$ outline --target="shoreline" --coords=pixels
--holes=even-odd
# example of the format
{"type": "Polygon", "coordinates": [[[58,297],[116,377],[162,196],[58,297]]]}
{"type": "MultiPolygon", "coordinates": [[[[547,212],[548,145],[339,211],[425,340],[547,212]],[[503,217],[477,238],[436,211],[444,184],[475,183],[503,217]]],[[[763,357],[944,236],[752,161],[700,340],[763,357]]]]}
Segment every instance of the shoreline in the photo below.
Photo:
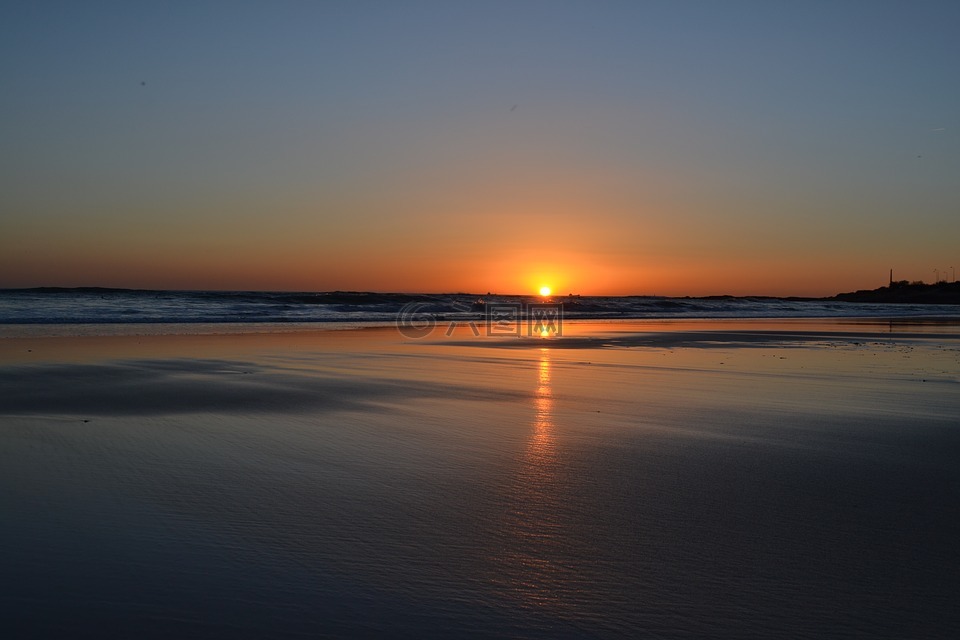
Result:
{"type": "MultiPolygon", "coordinates": [[[[329,358],[341,359],[347,368],[371,355],[391,363],[395,358],[420,357],[452,362],[460,358],[528,359],[551,353],[553,358],[644,364],[661,355],[671,354],[671,366],[683,366],[683,362],[723,360],[728,368],[734,360],[757,364],[748,351],[766,357],[782,351],[811,354],[805,359],[824,359],[822,352],[856,351],[886,358],[893,350],[917,364],[920,353],[936,362],[941,371],[960,370],[960,355],[960,319],[900,318],[753,319],[688,319],[613,321],[580,320],[564,321],[560,336],[492,335],[461,321],[448,336],[442,324],[428,335],[415,339],[404,337],[396,326],[342,327],[338,328],[280,325],[154,325],[151,333],[125,332],[131,325],[92,325],[89,335],[77,330],[88,326],[57,325],[58,332],[28,332],[0,337],[0,367],[88,363],[137,362],[177,360],[183,366],[192,361],[220,360],[263,363],[288,358],[320,363],[329,358]]],[[[816,366],[829,374],[827,359],[816,366]]],[[[895,370],[901,363],[891,361],[884,366],[895,370]]],[[[922,368],[911,370],[922,378],[922,368]]]]}
{"type": "MultiPolygon", "coordinates": [[[[396,321],[349,322],[212,322],[154,323],[30,323],[0,324],[0,341],[11,339],[88,337],[103,337],[210,336],[227,335],[316,334],[335,332],[375,331],[392,330],[398,332],[396,321]]],[[[563,327],[634,327],[638,329],[657,327],[669,331],[681,330],[685,326],[719,327],[725,325],[755,327],[797,326],[802,325],[828,327],[844,325],[902,327],[960,327],[960,316],[926,315],[908,316],[845,316],[789,317],[617,318],[566,318],[562,320],[563,327]]],[[[443,334],[445,326],[456,325],[457,332],[466,332],[471,324],[479,328],[483,339],[484,319],[439,319],[427,339],[443,334]]]]}

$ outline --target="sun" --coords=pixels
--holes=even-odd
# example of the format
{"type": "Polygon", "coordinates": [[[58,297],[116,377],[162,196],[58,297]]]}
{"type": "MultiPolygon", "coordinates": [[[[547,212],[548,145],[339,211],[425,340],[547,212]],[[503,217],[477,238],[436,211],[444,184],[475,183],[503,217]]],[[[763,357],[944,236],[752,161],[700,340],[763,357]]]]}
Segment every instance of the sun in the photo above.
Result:
{"type": "Polygon", "coordinates": [[[545,297],[547,297],[551,295],[551,288],[548,286],[544,285],[539,288],[539,292],[540,296],[545,297]]]}

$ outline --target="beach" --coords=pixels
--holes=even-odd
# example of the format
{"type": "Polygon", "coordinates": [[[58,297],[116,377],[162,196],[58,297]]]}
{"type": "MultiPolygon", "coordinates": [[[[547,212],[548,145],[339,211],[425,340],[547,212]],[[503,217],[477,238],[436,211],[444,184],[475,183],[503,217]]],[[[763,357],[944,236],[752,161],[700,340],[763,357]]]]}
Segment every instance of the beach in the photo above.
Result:
{"type": "Polygon", "coordinates": [[[960,590],[960,324],[956,319],[834,320],[678,320],[564,323],[561,337],[492,336],[465,323],[412,340],[391,327],[357,329],[129,327],[102,336],[56,327],[8,327],[0,339],[0,596],[6,637],[464,637],[579,638],[952,637],[960,623],[955,604],[960,590]]]}

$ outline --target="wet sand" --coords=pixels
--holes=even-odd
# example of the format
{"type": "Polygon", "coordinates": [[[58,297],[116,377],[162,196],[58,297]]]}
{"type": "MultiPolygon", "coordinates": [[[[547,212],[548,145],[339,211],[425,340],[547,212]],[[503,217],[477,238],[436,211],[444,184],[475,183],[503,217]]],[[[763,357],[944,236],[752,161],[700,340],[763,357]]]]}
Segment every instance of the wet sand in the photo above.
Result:
{"type": "Polygon", "coordinates": [[[48,337],[35,332],[0,339],[0,572],[0,600],[15,636],[270,637],[373,635],[400,637],[855,637],[950,637],[960,621],[953,605],[960,593],[960,468],[960,327],[951,322],[757,321],[684,321],[680,322],[566,323],[562,338],[477,337],[464,325],[448,337],[439,330],[421,340],[405,340],[393,329],[183,335],[48,337]]]}

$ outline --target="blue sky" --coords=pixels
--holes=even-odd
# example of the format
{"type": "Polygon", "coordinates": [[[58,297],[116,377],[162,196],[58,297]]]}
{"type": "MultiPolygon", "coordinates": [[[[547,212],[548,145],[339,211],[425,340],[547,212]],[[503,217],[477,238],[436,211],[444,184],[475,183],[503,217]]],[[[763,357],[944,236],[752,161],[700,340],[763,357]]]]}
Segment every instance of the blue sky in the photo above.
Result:
{"type": "Polygon", "coordinates": [[[6,2],[0,22],[0,164],[0,286],[81,285],[222,288],[424,290],[521,289],[540,279],[582,293],[716,293],[815,294],[882,284],[889,268],[906,279],[925,279],[960,262],[960,93],[956,65],[960,57],[960,2],[275,2],[92,3],[6,2]]]}

